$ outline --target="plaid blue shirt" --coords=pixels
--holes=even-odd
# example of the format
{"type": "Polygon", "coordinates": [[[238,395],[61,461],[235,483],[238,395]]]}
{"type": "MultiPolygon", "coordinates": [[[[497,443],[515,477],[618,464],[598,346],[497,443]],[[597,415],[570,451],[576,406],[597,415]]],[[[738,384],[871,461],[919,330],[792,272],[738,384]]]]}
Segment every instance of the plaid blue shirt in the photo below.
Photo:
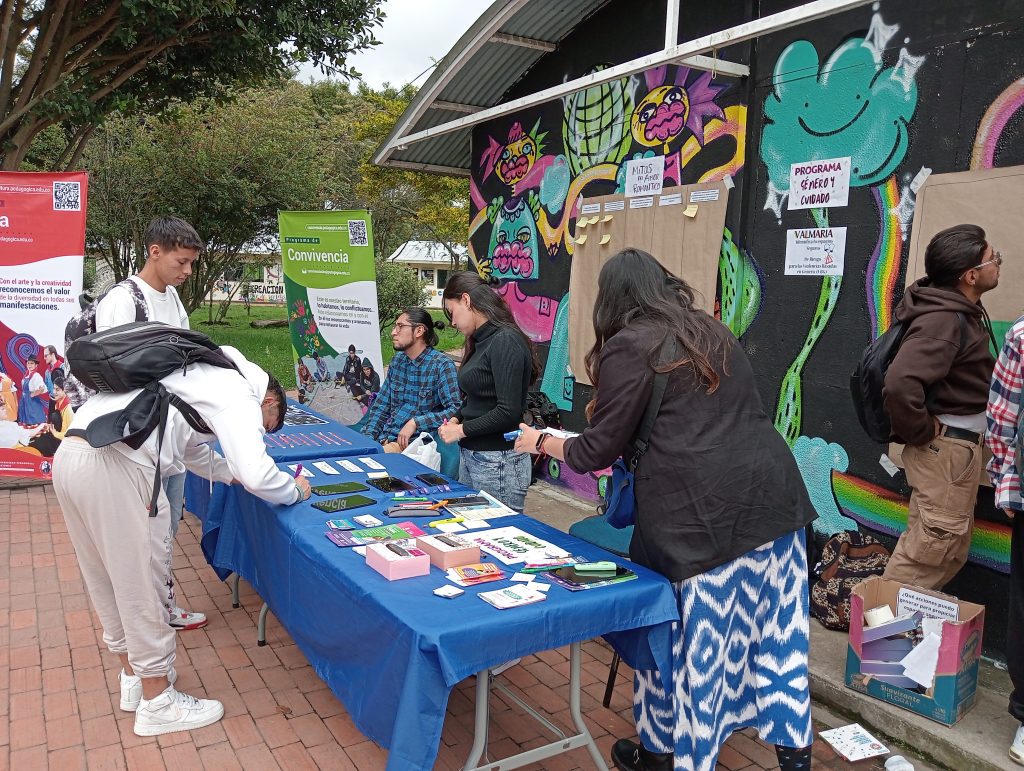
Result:
{"type": "Polygon", "coordinates": [[[448,355],[429,347],[415,359],[411,359],[403,352],[397,352],[391,363],[379,394],[369,412],[362,431],[382,443],[394,441],[409,418],[416,421],[418,431],[430,432],[436,430],[445,420],[454,416],[462,402],[455,365],[448,355]]]}

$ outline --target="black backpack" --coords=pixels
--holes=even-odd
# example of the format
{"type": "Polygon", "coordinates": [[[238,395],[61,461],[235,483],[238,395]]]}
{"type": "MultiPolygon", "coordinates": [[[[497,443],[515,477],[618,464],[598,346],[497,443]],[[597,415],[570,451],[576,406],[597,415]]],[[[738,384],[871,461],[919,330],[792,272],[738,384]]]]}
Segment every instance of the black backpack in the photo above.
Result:
{"type": "Polygon", "coordinates": [[[202,433],[213,433],[197,411],[177,396],[168,392],[159,380],[179,370],[185,373],[192,364],[203,363],[238,371],[237,366],[203,333],[155,322],[135,322],[80,337],[68,346],[66,356],[72,374],[85,386],[93,391],[107,393],[125,393],[140,389],[140,393],[121,411],[103,415],[91,421],[85,432],[87,441],[94,447],[102,447],[121,441],[133,449],[140,449],[155,428],[158,432],[156,475],[149,511],[151,516],[156,516],[160,482],[160,455],[169,407],[174,406],[193,429],[202,433]]]}
{"type": "MultiPolygon", "coordinates": [[[[113,286],[98,297],[94,298],[85,293],[79,296],[81,311],[69,320],[65,329],[64,348],[66,352],[73,341],[96,332],[96,314],[98,305],[114,287],[122,287],[131,294],[135,307],[135,322],[143,322],[148,320],[148,308],[142,291],[134,281],[126,279],[113,286]]],[[[65,391],[73,408],[77,410],[96,391],[84,385],[72,372],[65,381],[65,391]]]]}
{"type": "MultiPolygon", "coordinates": [[[[884,408],[883,393],[886,374],[900,347],[909,326],[908,322],[900,321],[892,324],[889,329],[866,347],[856,367],[850,377],[850,390],[855,411],[862,428],[872,440],[881,443],[889,443],[892,433],[891,421],[884,408]]],[[[964,346],[966,331],[966,319],[962,313],[956,312],[960,325],[960,349],[964,346]]]]}

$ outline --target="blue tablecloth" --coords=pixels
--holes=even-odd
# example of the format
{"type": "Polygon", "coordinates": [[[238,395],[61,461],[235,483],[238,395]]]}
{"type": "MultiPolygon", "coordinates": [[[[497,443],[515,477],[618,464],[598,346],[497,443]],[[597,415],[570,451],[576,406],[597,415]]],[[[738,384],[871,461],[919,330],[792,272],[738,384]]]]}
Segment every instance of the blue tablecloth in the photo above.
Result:
{"type": "Polygon", "coordinates": [[[337,421],[324,416],[293,400],[289,400],[285,426],[278,433],[265,435],[264,441],[272,458],[279,462],[294,462],[303,460],[350,456],[358,456],[382,453],[384,448],[372,439],[337,421]]]}
{"type": "MultiPolygon", "coordinates": [[[[433,589],[448,583],[438,568],[428,576],[390,582],[365,565],[364,559],[351,549],[338,547],[325,537],[327,515],[306,503],[285,507],[264,503],[237,486],[222,488],[220,538],[208,557],[216,568],[236,572],[249,581],[287,629],[320,676],[345,705],[355,724],[364,734],[389,750],[388,770],[431,769],[437,752],[450,688],[469,675],[520,656],[605,635],[632,667],[669,670],[671,658],[670,624],[679,614],[667,579],[633,564],[639,579],[621,584],[573,593],[554,585],[543,603],[499,611],[473,595],[508,585],[508,580],[466,590],[461,597],[448,601],[432,594],[433,589]]],[[[522,515],[494,520],[491,527],[515,526],[587,558],[624,560],[522,515]]],[[[418,463],[399,455],[375,456],[394,475],[403,477],[424,471],[418,463]]],[[[380,503],[351,513],[371,513],[389,523],[382,510],[390,497],[371,488],[370,496],[380,503]]],[[[318,472],[313,484],[365,479],[365,475],[346,473],[330,477],[318,472]]],[[[426,518],[412,520],[429,532],[426,518]]]]}

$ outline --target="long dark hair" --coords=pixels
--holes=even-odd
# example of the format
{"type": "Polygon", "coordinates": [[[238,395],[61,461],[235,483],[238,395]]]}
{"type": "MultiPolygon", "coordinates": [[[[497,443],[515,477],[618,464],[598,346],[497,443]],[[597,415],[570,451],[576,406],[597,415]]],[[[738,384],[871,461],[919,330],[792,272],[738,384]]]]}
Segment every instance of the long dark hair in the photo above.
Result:
{"type": "Polygon", "coordinates": [[[711,361],[713,354],[720,353],[724,365],[729,343],[720,348],[713,331],[714,319],[704,311],[694,307],[694,291],[687,282],[668,271],[650,254],[642,250],[629,248],[619,252],[602,267],[598,280],[599,288],[593,311],[593,323],[596,341],[584,359],[594,396],[587,408],[588,419],[592,414],[599,385],[599,365],[602,348],[611,337],[631,322],[641,320],[653,322],[663,333],[654,335],[645,355],[656,372],[669,372],[681,366],[690,366],[709,394],[718,388],[721,378],[711,361]],[[682,354],[677,360],[664,364],[658,363],[661,350],[668,334],[674,334],[682,354]]]}
{"type": "Polygon", "coordinates": [[[436,347],[439,341],[438,335],[436,330],[443,330],[445,326],[444,322],[434,320],[426,309],[418,306],[414,306],[403,309],[402,313],[408,317],[411,324],[418,326],[423,326],[425,330],[424,337],[424,341],[428,347],[436,347]]]}
{"type": "MultiPolygon", "coordinates": [[[[511,311],[504,298],[492,289],[490,284],[473,271],[459,271],[451,274],[446,282],[441,301],[458,300],[464,294],[469,295],[471,308],[483,314],[491,324],[513,330],[520,335],[529,350],[531,361],[531,385],[535,382],[540,373],[539,363],[534,345],[517,324],[511,311]]],[[[474,342],[471,335],[466,335],[463,362],[468,361],[474,353],[474,342]]],[[[451,316],[445,306],[445,314],[451,322],[451,316]]]]}

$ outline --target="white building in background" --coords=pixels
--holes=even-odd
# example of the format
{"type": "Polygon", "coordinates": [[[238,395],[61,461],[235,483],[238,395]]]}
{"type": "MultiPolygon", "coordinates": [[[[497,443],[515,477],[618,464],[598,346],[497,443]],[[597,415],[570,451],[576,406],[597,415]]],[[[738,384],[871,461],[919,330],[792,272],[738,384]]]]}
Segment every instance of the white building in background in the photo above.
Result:
{"type": "Polygon", "coordinates": [[[451,252],[440,242],[422,241],[407,241],[390,255],[389,260],[404,265],[415,272],[419,279],[427,282],[428,298],[425,306],[432,308],[442,308],[441,296],[449,274],[454,270],[463,269],[466,264],[468,251],[464,245],[455,245],[454,250],[458,256],[460,264],[454,268],[451,252]]]}

